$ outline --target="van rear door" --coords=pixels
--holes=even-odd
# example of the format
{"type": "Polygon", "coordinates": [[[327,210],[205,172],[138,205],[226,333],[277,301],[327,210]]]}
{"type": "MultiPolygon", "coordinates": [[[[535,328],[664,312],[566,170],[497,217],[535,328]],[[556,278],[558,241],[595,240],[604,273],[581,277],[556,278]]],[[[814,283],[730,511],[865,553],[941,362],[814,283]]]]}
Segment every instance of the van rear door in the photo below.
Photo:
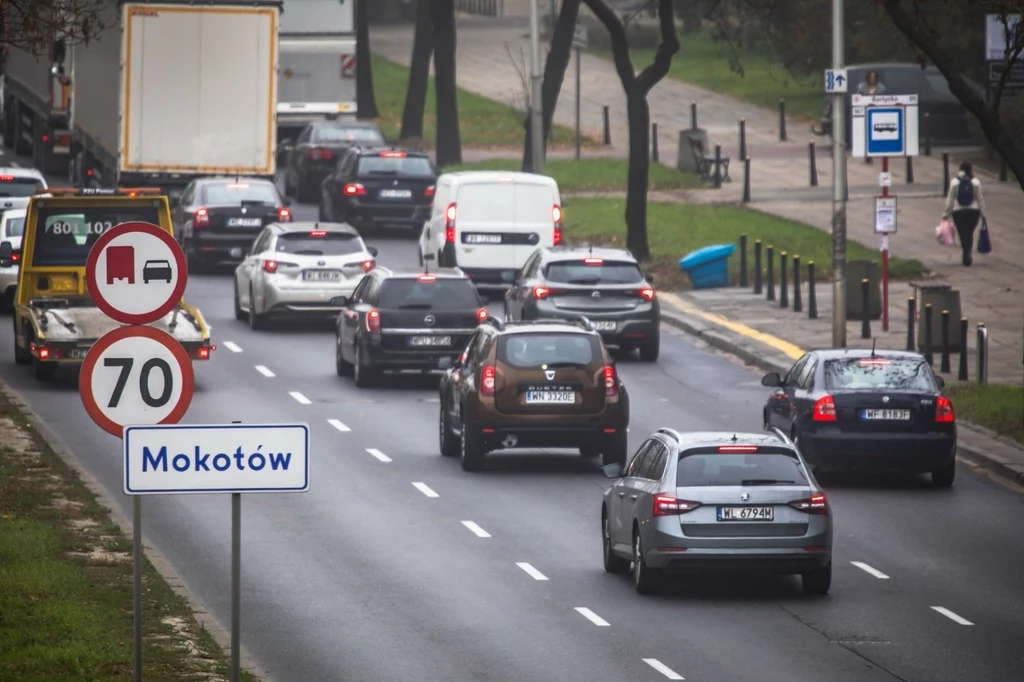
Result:
{"type": "Polygon", "coordinates": [[[456,233],[455,237],[456,259],[459,267],[473,269],[514,269],[516,265],[516,242],[518,235],[515,229],[516,205],[516,186],[510,182],[485,181],[462,184],[458,189],[454,202],[456,206],[456,233]]]}
{"type": "Polygon", "coordinates": [[[515,187],[515,219],[514,228],[517,234],[516,242],[522,245],[514,253],[514,268],[519,272],[529,257],[538,247],[550,247],[554,245],[554,208],[558,201],[551,185],[527,182],[518,182],[515,187]]]}

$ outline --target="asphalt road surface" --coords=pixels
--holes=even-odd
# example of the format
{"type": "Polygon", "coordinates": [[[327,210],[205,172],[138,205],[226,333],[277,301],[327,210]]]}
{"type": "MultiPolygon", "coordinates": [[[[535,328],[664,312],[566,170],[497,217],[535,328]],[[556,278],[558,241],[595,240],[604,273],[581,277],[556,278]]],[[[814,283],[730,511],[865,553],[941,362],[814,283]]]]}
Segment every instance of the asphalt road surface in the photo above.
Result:
{"type": "MultiPolygon", "coordinates": [[[[1024,681],[1024,546],[1022,497],[963,468],[952,490],[933,490],[925,479],[846,479],[825,481],[835,516],[834,581],[829,597],[806,597],[796,578],[692,579],[659,597],[639,597],[626,576],[609,576],[602,570],[599,519],[601,495],[608,483],[595,462],[561,452],[489,455],[484,472],[471,475],[437,452],[437,379],[421,375],[393,378],[372,390],[356,390],[350,379],[335,376],[331,327],[282,326],[260,333],[233,319],[230,275],[191,277],[186,296],[210,322],[218,349],[209,363],[197,364],[196,392],[186,422],[308,422],[312,428],[312,490],[307,494],[247,495],[243,503],[243,645],[274,681],[454,682],[463,680],[572,682],[689,680],[699,682],[1024,681]]],[[[623,359],[618,368],[632,395],[631,446],[656,428],[758,430],[765,393],[756,374],[664,327],[661,360],[653,365],[623,359]]],[[[229,496],[222,495],[148,497],[145,501],[145,533],[221,623],[229,623],[229,496]]],[[[63,370],[56,384],[41,385],[13,361],[10,323],[0,325],[0,375],[58,432],[128,515],[131,501],[121,493],[120,442],[93,425],[80,403],[75,375],[63,370]]],[[[412,239],[370,239],[385,266],[416,265],[412,239]]],[[[314,207],[296,206],[296,219],[313,219],[314,207]]]]}

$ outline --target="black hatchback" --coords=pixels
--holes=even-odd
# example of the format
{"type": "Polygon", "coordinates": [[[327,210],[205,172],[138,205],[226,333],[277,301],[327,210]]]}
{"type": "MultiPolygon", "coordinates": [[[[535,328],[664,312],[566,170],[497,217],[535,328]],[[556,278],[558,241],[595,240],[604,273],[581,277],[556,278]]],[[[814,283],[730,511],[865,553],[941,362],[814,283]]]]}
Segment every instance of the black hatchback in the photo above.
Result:
{"type": "Polygon", "coordinates": [[[935,486],[948,487],[954,482],[957,429],[952,402],[941,393],[944,383],[921,354],[901,351],[861,349],[810,350],[796,362],[784,378],[774,372],[765,375],[761,384],[775,389],[766,402],[763,415],[766,428],[775,426],[791,436],[810,465],[821,471],[839,470],[886,471],[913,473],[930,473],[935,486]]]}

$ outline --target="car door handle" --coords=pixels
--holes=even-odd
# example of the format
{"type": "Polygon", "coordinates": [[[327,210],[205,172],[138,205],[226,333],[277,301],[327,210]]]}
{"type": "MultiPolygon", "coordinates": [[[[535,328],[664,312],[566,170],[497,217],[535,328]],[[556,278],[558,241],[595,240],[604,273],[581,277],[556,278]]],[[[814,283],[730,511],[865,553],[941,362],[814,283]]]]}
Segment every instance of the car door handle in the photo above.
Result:
{"type": "Polygon", "coordinates": [[[624,497],[625,495],[625,493],[623,492],[619,492],[617,493],[619,497],[624,497]]]}
{"type": "Polygon", "coordinates": [[[637,494],[633,494],[629,496],[631,500],[635,500],[639,497],[638,496],[637,494]]]}

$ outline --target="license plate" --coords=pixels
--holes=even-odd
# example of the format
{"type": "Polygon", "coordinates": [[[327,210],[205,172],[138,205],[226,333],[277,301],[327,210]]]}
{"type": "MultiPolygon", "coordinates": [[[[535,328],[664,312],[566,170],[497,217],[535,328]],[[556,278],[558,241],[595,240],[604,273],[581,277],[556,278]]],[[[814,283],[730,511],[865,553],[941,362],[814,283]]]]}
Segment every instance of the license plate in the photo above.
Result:
{"type": "Polygon", "coordinates": [[[472,244],[502,244],[502,236],[499,234],[467,234],[465,237],[465,243],[472,244]]]}
{"type": "Polygon", "coordinates": [[[70,359],[79,359],[85,357],[89,349],[87,348],[76,348],[66,351],[66,357],[70,359]]]}
{"type": "Polygon", "coordinates": [[[617,323],[614,321],[592,321],[594,328],[599,331],[613,331],[617,329],[617,323]]]}
{"type": "Polygon", "coordinates": [[[262,225],[262,219],[257,217],[255,218],[229,218],[227,221],[228,226],[251,227],[256,227],[262,225]]]}
{"type": "Polygon", "coordinates": [[[576,396],[575,392],[569,391],[529,391],[526,395],[526,403],[531,404],[574,404],[576,400],[576,396]]]}
{"type": "Polygon", "coordinates": [[[416,347],[430,347],[451,346],[451,336],[416,336],[410,338],[410,345],[416,347]]]}
{"type": "Polygon", "coordinates": [[[381,199],[410,199],[412,195],[411,190],[405,189],[383,189],[385,190],[380,190],[379,195],[381,199]]]}
{"type": "Polygon", "coordinates": [[[303,272],[303,279],[306,281],[338,281],[342,278],[342,274],[340,271],[330,270],[307,270],[303,272]]]}
{"type": "Polygon", "coordinates": [[[755,506],[730,506],[730,507],[717,507],[717,521],[773,521],[774,517],[774,508],[770,506],[759,507],[755,506]]]}
{"type": "Polygon", "coordinates": [[[910,411],[902,409],[867,409],[863,411],[863,420],[896,420],[905,421],[910,419],[910,411]]]}

